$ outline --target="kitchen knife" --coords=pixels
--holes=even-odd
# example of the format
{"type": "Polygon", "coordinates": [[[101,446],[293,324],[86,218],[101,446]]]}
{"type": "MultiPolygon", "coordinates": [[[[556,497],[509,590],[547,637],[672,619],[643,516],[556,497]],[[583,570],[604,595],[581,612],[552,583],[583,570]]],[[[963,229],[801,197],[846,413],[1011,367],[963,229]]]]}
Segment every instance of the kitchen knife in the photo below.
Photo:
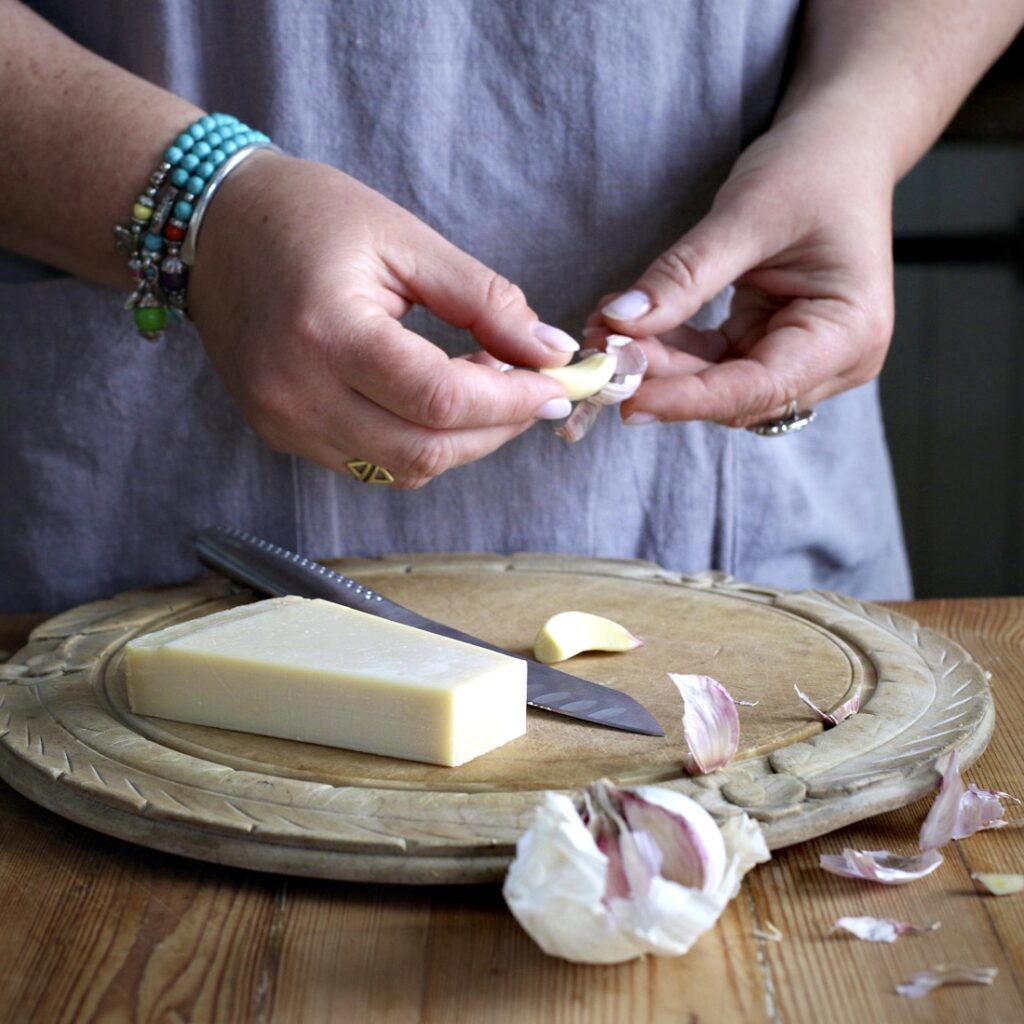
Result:
{"type": "Polygon", "coordinates": [[[594,683],[509,652],[407,609],[321,564],[235,528],[219,527],[199,531],[194,542],[200,561],[231,578],[265,594],[320,598],[394,621],[524,660],[528,664],[527,704],[575,719],[651,736],[664,736],[656,720],[639,702],[617,690],[594,683]]]}

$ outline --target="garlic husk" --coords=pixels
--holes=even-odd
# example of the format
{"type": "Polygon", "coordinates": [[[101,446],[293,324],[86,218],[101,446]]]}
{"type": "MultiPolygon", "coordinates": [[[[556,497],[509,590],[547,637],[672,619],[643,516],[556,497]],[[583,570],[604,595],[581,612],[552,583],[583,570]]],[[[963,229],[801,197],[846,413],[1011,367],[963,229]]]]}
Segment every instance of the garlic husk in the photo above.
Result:
{"type": "Polygon", "coordinates": [[[608,352],[616,353],[617,359],[615,371],[608,383],[596,393],[578,404],[565,422],[555,429],[555,433],[568,443],[578,443],[589,431],[605,406],[620,404],[633,395],[639,388],[647,368],[646,355],[633,339],[623,335],[610,335],[605,339],[608,352]]]}
{"type": "Polygon", "coordinates": [[[1002,827],[1006,824],[1001,799],[1008,798],[1008,794],[978,787],[973,784],[965,787],[959,773],[959,749],[952,749],[947,756],[939,791],[922,825],[919,835],[919,845],[922,850],[934,849],[942,846],[952,839],[965,839],[980,830],[1002,827]]]}
{"type": "Polygon", "coordinates": [[[1015,894],[1024,890],[1024,875],[1009,873],[998,873],[976,872],[971,875],[972,879],[977,881],[992,895],[1001,896],[1015,894]]]}
{"type": "Polygon", "coordinates": [[[582,814],[568,797],[548,792],[532,826],[520,839],[504,887],[504,897],[516,919],[546,953],[581,963],[618,963],[644,955],[682,955],[716,922],[749,868],[770,857],[758,824],[742,814],[728,820],[721,830],[701,806],[683,794],[657,787],[618,788],[602,781],[584,793],[582,814]]]}
{"type": "Polygon", "coordinates": [[[860,697],[857,693],[850,699],[838,707],[832,712],[826,712],[821,709],[804,693],[794,683],[794,688],[799,698],[815,715],[823,723],[829,727],[833,727],[850,717],[858,713],[860,708],[860,697]]]}
{"type": "Polygon", "coordinates": [[[691,775],[706,774],[726,766],[738,750],[740,725],[734,700],[722,684],[708,676],[669,673],[670,678],[677,687],[684,701],[683,726],[684,737],[689,749],[689,756],[684,759],[684,768],[691,775]]]}
{"type": "Polygon", "coordinates": [[[923,926],[888,918],[863,916],[859,917],[841,917],[837,919],[830,930],[834,931],[838,929],[844,930],[865,941],[882,942],[890,943],[903,936],[921,934],[937,930],[941,926],[938,920],[929,926],[923,926]]]}
{"type": "Polygon", "coordinates": [[[863,851],[846,848],[838,855],[821,854],[820,867],[837,875],[891,885],[906,884],[924,877],[939,867],[943,861],[942,855],[936,850],[929,850],[910,857],[897,855],[885,850],[863,851]]]}
{"type": "Polygon", "coordinates": [[[910,981],[896,985],[896,992],[900,995],[920,999],[938,987],[949,985],[963,985],[968,984],[991,985],[998,973],[997,968],[977,968],[961,965],[939,965],[933,969],[916,972],[912,975],[910,981]]]}

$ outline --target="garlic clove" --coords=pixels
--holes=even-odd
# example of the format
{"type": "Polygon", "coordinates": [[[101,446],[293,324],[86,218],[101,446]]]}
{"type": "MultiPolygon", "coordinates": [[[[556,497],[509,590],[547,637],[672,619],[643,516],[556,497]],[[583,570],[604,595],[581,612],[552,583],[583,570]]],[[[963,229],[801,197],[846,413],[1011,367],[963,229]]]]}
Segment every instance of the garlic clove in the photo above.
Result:
{"type": "Polygon", "coordinates": [[[900,995],[915,998],[921,998],[940,986],[970,984],[991,985],[998,973],[997,968],[977,968],[961,965],[940,965],[933,969],[916,972],[911,976],[911,981],[896,985],[896,992],[900,995]]]}
{"type": "Polygon", "coordinates": [[[815,715],[819,720],[829,727],[834,727],[846,719],[858,713],[860,708],[860,697],[858,693],[831,712],[826,712],[821,709],[804,693],[794,683],[794,688],[799,698],[815,715]]]}
{"type": "Polygon", "coordinates": [[[820,855],[820,866],[827,871],[845,877],[860,879],[891,885],[906,884],[924,877],[938,868],[943,863],[943,856],[936,850],[928,850],[911,857],[897,855],[885,850],[863,851],[845,848],[840,855],[820,855]]]}
{"type": "Polygon", "coordinates": [[[676,798],[681,795],[659,787],[638,787],[632,790],[621,790],[623,815],[631,830],[647,834],[662,851],[661,873],[669,880],[693,889],[713,891],[719,887],[726,870],[727,856],[725,843],[721,830],[709,813],[695,801],[676,798]]]}
{"type": "Polygon", "coordinates": [[[683,726],[684,737],[690,752],[684,760],[684,769],[691,775],[705,774],[724,767],[737,752],[739,740],[739,717],[734,700],[722,684],[708,676],[669,673],[669,677],[677,687],[684,701],[683,726]]]}
{"type": "Polygon", "coordinates": [[[579,401],[587,398],[601,390],[611,380],[616,368],[617,356],[614,352],[598,352],[578,362],[562,367],[542,368],[539,372],[559,382],[566,389],[566,397],[571,401],[579,401]]]}
{"type": "Polygon", "coordinates": [[[1024,875],[1018,874],[994,873],[972,873],[971,877],[980,883],[991,894],[998,896],[1015,894],[1024,890],[1024,875]]]}
{"type": "Polygon", "coordinates": [[[941,926],[938,920],[929,926],[921,926],[893,919],[864,916],[860,917],[839,917],[829,931],[844,930],[863,940],[877,942],[894,942],[897,938],[907,935],[921,934],[937,930],[941,926]]]}
{"type": "Polygon", "coordinates": [[[534,640],[534,656],[539,661],[549,664],[565,660],[585,651],[599,651],[622,652],[642,646],[643,642],[618,623],[604,617],[580,611],[568,611],[554,615],[545,622],[534,640]]]}

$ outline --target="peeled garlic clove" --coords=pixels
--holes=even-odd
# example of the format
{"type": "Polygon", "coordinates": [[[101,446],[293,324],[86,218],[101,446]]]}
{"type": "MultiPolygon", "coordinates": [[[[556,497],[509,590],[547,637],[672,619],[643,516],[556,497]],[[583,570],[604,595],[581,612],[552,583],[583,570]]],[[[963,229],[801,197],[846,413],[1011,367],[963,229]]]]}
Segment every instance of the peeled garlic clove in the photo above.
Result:
{"type": "Polygon", "coordinates": [[[614,353],[598,352],[579,362],[567,366],[552,368],[542,368],[539,372],[552,378],[562,384],[566,391],[566,397],[571,401],[580,401],[595,394],[608,384],[614,374],[618,358],[614,353]]]}
{"type": "Polygon", "coordinates": [[[739,739],[739,717],[734,700],[722,684],[708,676],[668,673],[684,700],[683,727],[684,737],[689,749],[689,756],[684,761],[684,768],[691,775],[706,774],[725,766],[737,752],[739,739]]]}
{"type": "Polygon", "coordinates": [[[939,965],[935,969],[916,972],[911,976],[911,981],[896,985],[896,991],[899,995],[917,998],[923,997],[936,988],[941,986],[970,984],[991,985],[998,973],[996,968],[977,968],[960,965],[939,965]]]}
{"type": "Polygon", "coordinates": [[[982,884],[989,893],[998,896],[1014,894],[1024,890],[1024,875],[1018,874],[983,873],[972,873],[971,877],[982,884]]]}
{"type": "Polygon", "coordinates": [[[862,940],[877,942],[894,942],[897,938],[907,935],[920,934],[937,930],[941,923],[937,921],[929,926],[921,926],[892,919],[865,916],[861,917],[841,917],[836,920],[831,930],[841,929],[849,932],[862,940]]]}
{"type": "Polygon", "coordinates": [[[862,851],[847,848],[839,855],[820,855],[820,866],[827,871],[845,877],[860,879],[891,885],[906,884],[924,877],[938,868],[943,862],[943,856],[936,850],[927,850],[914,857],[900,856],[884,850],[862,851]]]}
{"type": "Polygon", "coordinates": [[[601,651],[618,652],[631,650],[641,646],[643,642],[618,623],[604,617],[580,611],[567,611],[555,615],[548,619],[537,634],[534,643],[534,655],[536,660],[549,664],[565,660],[585,651],[601,651]]]}

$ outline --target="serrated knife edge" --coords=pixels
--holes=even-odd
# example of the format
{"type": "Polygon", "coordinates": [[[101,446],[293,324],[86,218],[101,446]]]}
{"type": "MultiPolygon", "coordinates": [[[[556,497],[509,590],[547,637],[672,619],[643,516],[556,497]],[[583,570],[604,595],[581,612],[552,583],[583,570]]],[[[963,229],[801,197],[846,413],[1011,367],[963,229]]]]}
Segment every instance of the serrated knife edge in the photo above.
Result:
{"type": "Polygon", "coordinates": [[[193,540],[201,562],[260,592],[277,596],[288,594],[324,598],[352,608],[524,660],[528,665],[527,701],[530,706],[575,719],[643,735],[660,736],[665,735],[652,715],[637,700],[615,689],[577,677],[496,646],[414,612],[318,562],[233,527],[216,527],[200,531],[193,540]]]}

